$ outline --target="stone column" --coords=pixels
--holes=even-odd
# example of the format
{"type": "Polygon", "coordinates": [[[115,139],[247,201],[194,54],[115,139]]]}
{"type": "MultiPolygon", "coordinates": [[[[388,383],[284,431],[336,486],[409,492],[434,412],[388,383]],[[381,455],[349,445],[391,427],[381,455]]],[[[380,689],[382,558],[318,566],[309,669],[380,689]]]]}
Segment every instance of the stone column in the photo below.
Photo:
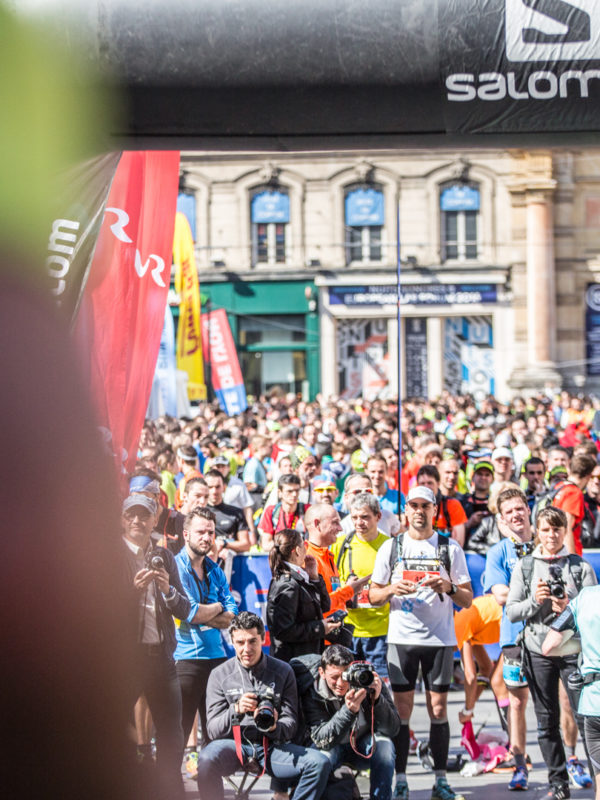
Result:
{"type": "Polygon", "coordinates": [[[521,392],[542,390],[549,387],[556,388],[560,386],[562,379],[556,368],[556,332],[557,324],[554,249],[553,208],[552,196],[557,182],[551,179],[551,160],[549,165],[550,175],[543,177],[541,167],[549,164],[543,156],[532,155],[527,165],[531,171],[524,179],[518,189],[524,199],[526,232],[525,254],[526,262],[526,281],[527,363],[516,367],[508,384],[514,389],[521,392]]]}

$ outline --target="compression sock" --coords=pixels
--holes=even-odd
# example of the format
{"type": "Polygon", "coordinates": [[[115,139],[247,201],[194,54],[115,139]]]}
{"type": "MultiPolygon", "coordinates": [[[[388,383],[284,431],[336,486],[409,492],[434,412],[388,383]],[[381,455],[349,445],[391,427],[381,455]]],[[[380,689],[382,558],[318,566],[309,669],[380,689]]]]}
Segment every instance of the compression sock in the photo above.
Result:
{"type": "Polygon", "coordinates": [[[527,768],[525,756],[526,755],[522,754],[513,753],[513,755],[516,767],[521,767],[526,770],[527,768]]]}
{"type": "Polygon", "coordinates": [[[498,700],[496,701],[498,709],[500,721],[503,730],[508,734],[508,721],[509,699],[505,698],[506,699],[498,700]]]}
{"type": "Polygon", "coordinates": [[[576,746],[576,745],[571,746],[565,745],[564,747],[566,754],[567,758],[575,757],[576,753],[575,754],[576,746]]]}
{"type": "Polygon", "coordinates": [[[434,770],[436,772],[441,771],[446,772],[450,738],[450,730],[448,721],[446,720],[431,720],[430,731],[429,745],[432,757],[434,770]]]}
{"type": "Polygon", "coordinates": [[[394,738],[394,744],[396,752],[395,765],[396,774],[405,774],[406,772],[410,743],[410,735],[409,720],[401,720],[399,733],[394,738]]]}

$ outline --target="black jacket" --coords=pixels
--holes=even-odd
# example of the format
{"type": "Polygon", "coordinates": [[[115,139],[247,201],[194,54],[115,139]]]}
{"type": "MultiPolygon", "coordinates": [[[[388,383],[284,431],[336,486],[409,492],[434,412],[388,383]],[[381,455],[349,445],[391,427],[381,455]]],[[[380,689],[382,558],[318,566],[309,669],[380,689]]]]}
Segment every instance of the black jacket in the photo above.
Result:
{"type": "MultiPolygon", "coordinates": [[[[329,689],[324,679],[319,676],[320,656],[308,655],[293,660],[291,664],[296,675],[300,706],[308,740],[304,744],[314,744],[318,749],[329,750],[340,744],[347,744],[350,740],[350,733],[354,729],[356,741],[371,731],[371,704],[368,697],[364,700],[358,713],[350,711],[342,698],[335,696],[329,689]]],[[[374,733],[391,738],[400,731],[400,718],[387,688],[383,683],[381,693],[374,706],[374,733]]]]}
{"type": "Polygon", "coordinates": [[[320,654],[324,646],[325,629],[322,614],[330,609],[330,599],[321,575],[316,581],[305,582],[296,572],[285,572],[278,578],[272,580],[269,589],[267,604],[267,620],[271,641],[270,654],[274,657],[288,662],[291,658],[311,653],[320,654]]]}
{"type": "Polygon", "coordinates": [[[471,535],[465,547],[465,551],[474,552],[479,554],[485,556],[490,548],[502,539],[497,523],[495,514],[484,518],[476,530],[471,535]]]}
{"type": "MultiPolygon", "coordinates": [[[[183,620],[187,619],[191,609],[190,601],[181,584],[179,573],[173,554],[168,550],[162,547],[153,546],[153,552],[162,557],[166,569],[169,575],[170,586],[175,589],[175,596],[170,600],[166,601],[160,591],[156,591],[156,608],[157,626],[161,639],[161,643],[167,655],[171,658],[176,646],[175,627],[173,617],[183,620]]],[[[140,596],[132,584],[138,567],[135,557],[124,541],[122,544],[125,556],[126,572],[128,585],[131,589],[134,608],[139,608],[140,596]]]]}
{"type": "Polygon", "coordinates": [[[263,734],[256,727],[252,714],[237,715],[234,710],[234,705],[244,693],[254,692],[261,698],[268,692],[272,697],[271,701],[278,712],[278,718],[275,730],[265,735],[274,743],[291,742],[297,729],[298,717],[297,689],[293,670],[289,665],[263,654],[259,662],[251,668],[244,668],[235,656],[213,669],[210,674],[207,685],[206,706],[208,735],[212,740],[233,738],[233,725],[239,724],[242,729],[242,741],[262,743],[263,734]]]}

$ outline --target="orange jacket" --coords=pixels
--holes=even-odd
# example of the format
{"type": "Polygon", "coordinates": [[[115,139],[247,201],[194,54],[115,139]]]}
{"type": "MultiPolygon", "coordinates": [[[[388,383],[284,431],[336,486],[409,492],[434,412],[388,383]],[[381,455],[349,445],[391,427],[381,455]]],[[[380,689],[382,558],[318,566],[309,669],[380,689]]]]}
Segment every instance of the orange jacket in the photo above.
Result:
{"type": "Polygon", "coordinates": [[[318,573],[323,577],[331,602],[331,606],[327,616],[335,611],[346,608],[346,603],[353,598],[354,592],[352,588],[347,586],[343,586],[333,591],[332,582],[332,577],[337,578],[339,584],[339,574],[335,564],[335,560],[333,555],[329,549],[324,547],[319,547],[307,540],[306,545],[306,554],[316,557],[318,573]]]}

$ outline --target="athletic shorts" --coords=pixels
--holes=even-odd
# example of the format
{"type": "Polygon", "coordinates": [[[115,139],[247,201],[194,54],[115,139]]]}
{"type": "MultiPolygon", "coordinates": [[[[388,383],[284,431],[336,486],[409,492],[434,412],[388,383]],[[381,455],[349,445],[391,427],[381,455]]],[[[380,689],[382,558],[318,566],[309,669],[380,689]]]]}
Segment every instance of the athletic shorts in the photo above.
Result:
{"type": "Polygon", "coordinates": [[[447,692],[452,681],[455,646],[442,647],[436,646],[410,645],[389,644],[388,646],[388,672],[392,689],[397,692],[413,691],[415,687],[420,667],[426,689],[439,693],[447,692]]]}
{"type": "Polygon", "coordinates": [[[592,768],[595,775],[600,772],[600,717],[596,716],[583,716],[584,724],[585,742],[592,768]]]}

